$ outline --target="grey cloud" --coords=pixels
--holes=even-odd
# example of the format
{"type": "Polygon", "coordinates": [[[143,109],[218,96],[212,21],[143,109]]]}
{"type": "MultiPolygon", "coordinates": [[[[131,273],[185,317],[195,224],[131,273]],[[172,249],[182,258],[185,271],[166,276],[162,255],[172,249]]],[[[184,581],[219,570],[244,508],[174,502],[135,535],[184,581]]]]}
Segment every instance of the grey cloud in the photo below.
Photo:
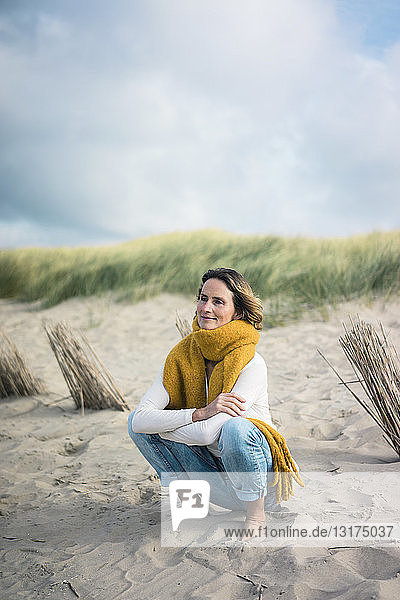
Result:
{"type": "Polygon", "coordinates": [[[25,239],[82,239],[122,239],[177,229],[216,226],[235,231],[294,234],[335,235],[379,227],[392,228],[400,226],[398,199],[400,187],[397,165],[400,135],[400,43],[378,56],[371,56],[343,29],[335,3],[316,0],[281,2],[211,2],[161,1],[131,2],[76,1],[2,4],[0,11],[0,67],[5,84],[0,100],[0,123],[3,133],[0,154],[0,187],[3,244],[23,244],[25,239]]]}

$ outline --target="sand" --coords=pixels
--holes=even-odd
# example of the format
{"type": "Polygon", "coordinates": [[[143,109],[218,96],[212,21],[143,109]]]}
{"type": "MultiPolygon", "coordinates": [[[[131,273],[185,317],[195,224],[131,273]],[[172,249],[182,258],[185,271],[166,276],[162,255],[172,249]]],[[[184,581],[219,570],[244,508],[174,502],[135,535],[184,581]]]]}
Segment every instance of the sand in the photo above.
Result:
{"type": "MultiPolygon", "coordinates": [[[[40,310],[38,305],[0,300],[0,324],[27,358],[32,370],[46,382],[50,393],[41,396],[0,400],[1,482],[1,566],[0,597],[5,600],[18,598],[151,599],[247,599],[251,598],[315,600],[392,599],[400,595],[400,549],[395,547],[319,548],[256,548],[235,546],[223,548],[165,548],[160,546],[160,482],[127,436],[127,413],[108,410],[86,412],[83,418],[75,408],[65,384],[41,326],[42,319],[63,320],[84,331],[133,409],[152,382],[167,352],[180,338],[175,326],[175,310],[188,318],[194,313],[194,303],[180,296],[164,295],[133,306],[114,302],[112,297],[70,300],[50,309],[40,310]]],[[[400,471],[399,458],[383,439],[379,428],[343,387],[317,353],[317,346],[348,377],[353,375],[337,342],[343,318],[356,313],[373,322],[382,320],[396,346],[400,348],[400,300],[388,302],[378,301],[367,307],[352,303],[331,311],[327,320],[314,316],[297,323],[263,332],[258,349],[268,364],[271,413],[303,471],[358,470],[400,471]]]]}

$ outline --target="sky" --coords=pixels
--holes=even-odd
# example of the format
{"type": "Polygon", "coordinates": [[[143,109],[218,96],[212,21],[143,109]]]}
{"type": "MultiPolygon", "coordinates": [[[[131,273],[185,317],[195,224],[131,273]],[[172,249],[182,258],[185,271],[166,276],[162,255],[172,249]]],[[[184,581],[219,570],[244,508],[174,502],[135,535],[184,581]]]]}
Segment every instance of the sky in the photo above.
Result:
{"type": "Polygon", "coordinates": [[[0,0],[0,247],[102,245],[155,234],[212,227],[238,233],[316,236],[344,236],[400,228],[400,0],[84,0],[0,0]]]}

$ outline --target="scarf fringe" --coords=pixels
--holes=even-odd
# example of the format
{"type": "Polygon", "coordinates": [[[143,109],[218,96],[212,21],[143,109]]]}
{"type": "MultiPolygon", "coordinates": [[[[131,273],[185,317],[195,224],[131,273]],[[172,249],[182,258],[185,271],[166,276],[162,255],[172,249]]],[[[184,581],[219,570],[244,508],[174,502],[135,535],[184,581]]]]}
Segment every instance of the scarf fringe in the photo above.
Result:
{"type": "Polygon", "coordinates": [[[276,498],[278,503],[289,500],[294,494],[293,489],[293,479],[302,487],[305,487],[297,468],[291,456],[283,436],[271,426],[258,419],[248,418],[265,436],[270,447],[273,461],[274,471],[274,477],[273,481],[269,483],[269,487],[277,486],[276,491],[276,498]]]}

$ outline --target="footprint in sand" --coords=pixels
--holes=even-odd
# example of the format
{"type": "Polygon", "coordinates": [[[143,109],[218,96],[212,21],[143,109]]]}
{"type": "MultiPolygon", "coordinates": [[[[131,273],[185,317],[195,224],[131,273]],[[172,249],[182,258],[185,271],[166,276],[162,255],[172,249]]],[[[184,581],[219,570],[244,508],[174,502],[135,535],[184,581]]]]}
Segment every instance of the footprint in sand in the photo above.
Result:
{"type": "Polygon", "coordinates": [[[89,444],[90,440],[83,441],[81,440],[67,440],[64,444],[62,449],[57,451],[57,453],[63,456],[78,455],[85,451],[85,450],[89,444]]]}

